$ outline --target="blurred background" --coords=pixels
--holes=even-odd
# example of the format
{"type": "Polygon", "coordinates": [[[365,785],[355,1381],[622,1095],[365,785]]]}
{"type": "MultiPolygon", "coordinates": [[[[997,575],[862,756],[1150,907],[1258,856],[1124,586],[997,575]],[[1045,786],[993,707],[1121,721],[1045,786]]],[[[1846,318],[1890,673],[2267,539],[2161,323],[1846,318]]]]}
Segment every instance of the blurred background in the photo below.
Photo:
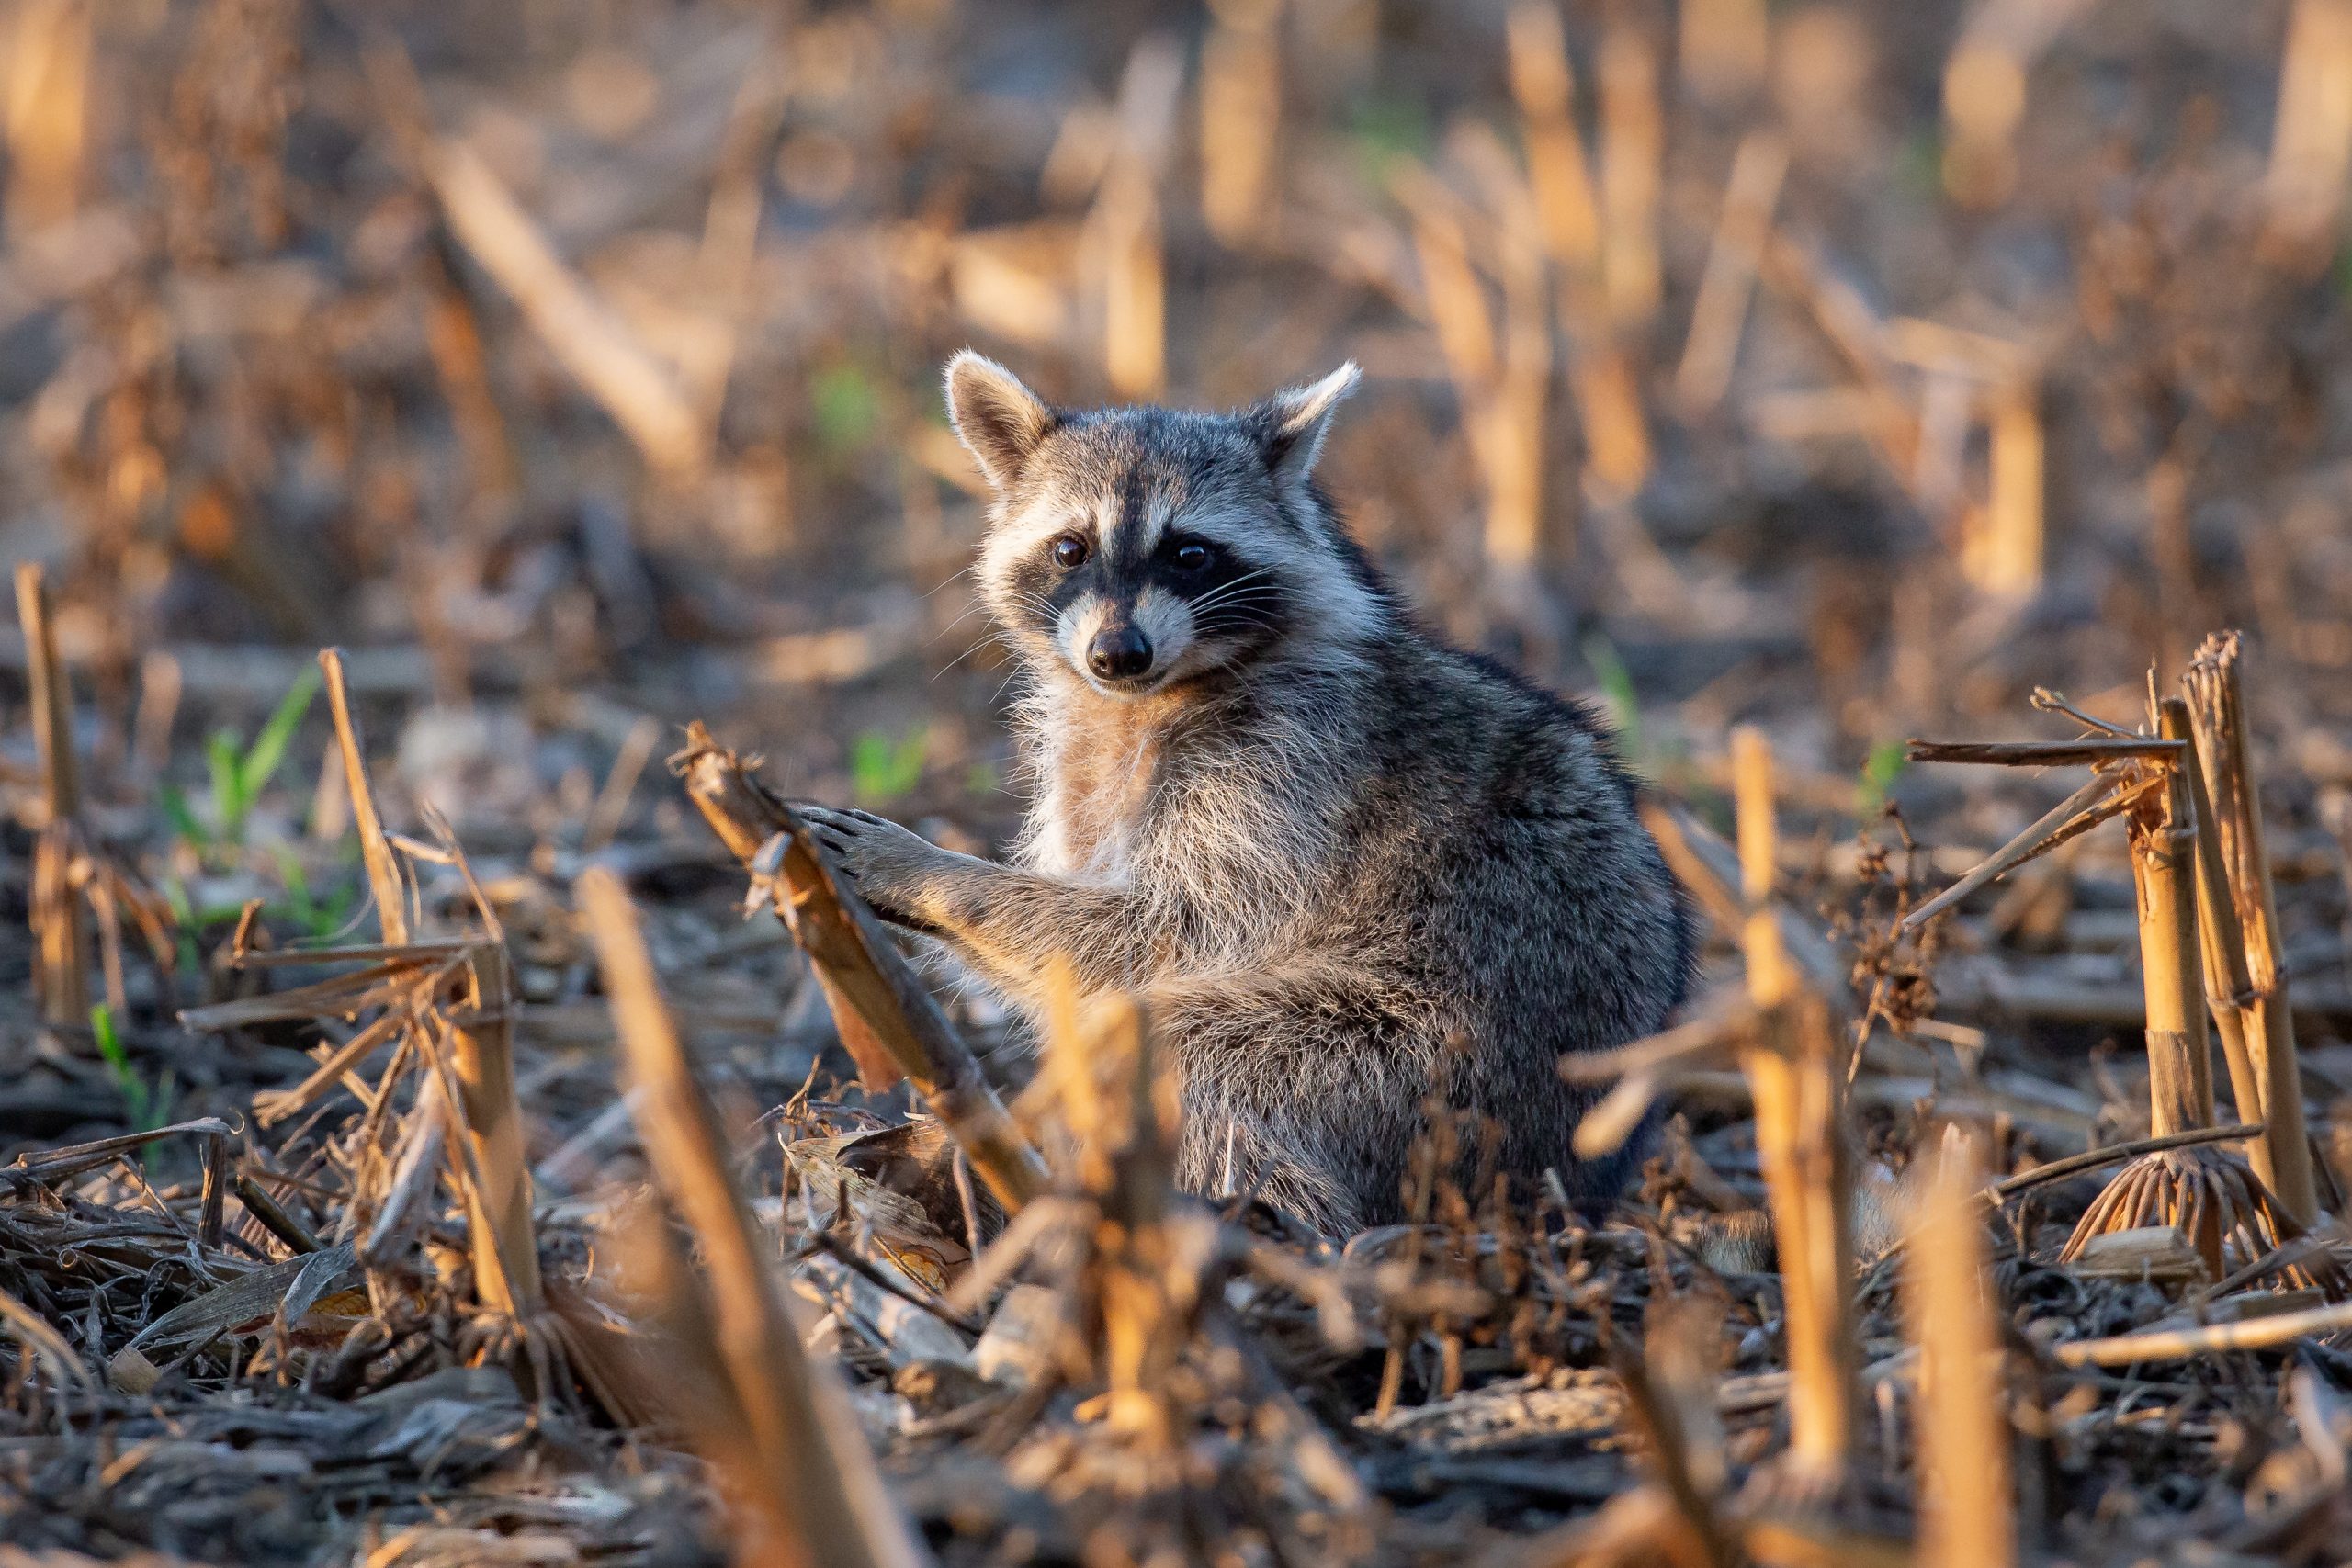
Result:
{"type": "MultiPolygon", "coordinates": [[[[0,11],[0,554],[45,566],[74,694],[89,831],[118,847],[183,978],[250,898],[300,932],[343,930],[363,898],[311,655],[341,643],[395,829],[437,805],[473,853],[550,878],[628,849],[639,874],[716,854],[660,771],[687,718],[762,752],[790,790],[888,810],[968,849],[1002,840],[1022,807],[998,701],[1009,671],[961,578],[983,522],[979,479],[943,421],[939,366],[976,344],[1057,399],[1232,405],[1357,358],[1368,383],[1342,416],[1321,471],[1365,540],[1435,624],[1613,712],[1640,771],[1722,820],[1725,728],[1769,728],[1788,807],[1838,839],[1894,797],[1940,841],[1997,842],[2069,785],[1903,770],[1902,737],[2049,732],[2024,705],[2038,685],[2126,724],[2211,629],[2246,627],[2282,857],[2335,888],[2352,812],[2352,431],[2342,208],[2352,146],[2352,0],[1986,0],[1880,6],[1818,0],[1218,0],[1206,6],[956,0],[767,6],[724,0],[522,0],[503,7],[311,0],[10,0],[0,11]]],[[[0,762],[17,802],[0,889],[17,931],[38,795],[21,637],[0,631],[0,762]]],[[[2307,936],[2341,964],[2343,899],[2311,902],[2307,936]]],[[[21,935],[0,944],[0,982],[17,991],[30,959],[21,935]]]]}
{"type": "MultiPolygon", "coordinates": [[[[974,345],[1069,403],[1235,405],[1355,359],[1367,378],[1340,414],[1319,474],[1434,626],[1612,717],[1659,800],[1732,827],[1730,735],[1751,724],[1750,891],[1775,852],[1810,987],[1846,967],[1860,1003],[1848,1105],[1870,1284],[1830,1338],[1872,1357],[1876,1418],[1861,1432],[1900,1470],[1890,1205],[1913,1151],[1984,1127],[1986,1169],[2009,1173],[2153,1126],[2138,913],[2121,827],[2077,839],[1899,935],[1892,922],[2053,807],[2079,770],[1906,765],[1905,739],[2058,739],[2143,723],[2210,633],[2235,627],[2319,1179],[2304,1209],[2352,1193],[2352,0],[0,0],[0,1557],[15,1545],[378,1564],[715,1560],[711,1493],[597,1386],[627,1431],[551,1421],[545,1318],[525,1313],[662,1255],[621,1246],[648,1170],[596,956],[575,911],[583,871],[624,884],[729,1156],[945,1561],[1175,1561],[1132,1550],[1085,1488],[1221,1540],[1172,1511],[1172,1476],[1272,1541],[1221,1562],[1337,1560],[1362,1461],[1384,1561],[1472,1561],[1465,1520],[1546,1529],[1630,1482],[1629,1453],[1710,1432],[1712,1487],[1777,1446],[1782,1389],[1838,1407],[1779,1367],[1802,1313],[1747,1246],[1766,1181],[1739,1074],[1690,1059],[1631,1080],[1673,1119],[1623,1213],[1639,1229],[1548,1224],[1421,1188],[1457,1236],[1425,1262],[1421,1229],[1250,1285],[1281,1414],[1203,1394],[1203,1445],[1133,1485],[1094,1452],[1054,1375],[1016,1397],[937,1292],[982,1240],[935,1125],[856,1089],[821,989],[664,767],[691,720],[789,792],[885,812],[974,852],[1001,849],[1024,806],[1001,714],[1012,672],[965,570],[984,525],[978,475],[945,425],[940,368],[974,345]],[[1617,1348],[1668,1296],[1718,1303],[1651,1341],[1668,1404],[1624,1422],[1591,1411],[1617,1348]],[[1421,1400],[1548,1415],[1547,1448],[1488,1448],[1487,1416],[1412,1424],[1421,1400]],[[367,764],[345,770],[319,649],[339,645],[367,764]],[[443,1034],[516,1099],[445,1083],[443,1034]]],[[[2287,1370],[2250,1358],[2068,1385],[2018,1360],[2028,1540],[2083,1560],[2321,1561],[2343,1537],[2342,1351],[2303,1341],[2287,1370]]],[[[2043,1262],[2093,1181],[2008,1209],[1988,1299],[2013,1346],[2268,1312],[2211,1257],[2127,1206],[2113,1243],[2179,1244],[2075,1267],[2043,1262]]],[[[1747,1005],[1730,937],[1779,931],[1719,882],[1699,1009],[1747,1005]]],[[[718,1450],[759,1426],[663,1363],[718,1450]]],[[[1817,1138],[1812,1269],[1847,1178],[1817,1138]]],[[[1043,1354],[1059,1330],[999,1315],[986,1338],[1043,1354]]],[[[1003,1037],[975,998],[949,1000],[986,1053],[1003,1037]]]]}

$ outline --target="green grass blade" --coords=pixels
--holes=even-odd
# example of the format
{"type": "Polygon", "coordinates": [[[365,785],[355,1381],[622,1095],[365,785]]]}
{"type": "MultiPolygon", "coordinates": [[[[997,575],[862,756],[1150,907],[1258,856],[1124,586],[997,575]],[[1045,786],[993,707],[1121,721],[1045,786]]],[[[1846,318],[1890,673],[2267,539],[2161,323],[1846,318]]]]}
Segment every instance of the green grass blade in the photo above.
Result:
{"type": "Polygon", "coordinates": [[[99,1053],[116,1079],[122,1093],[133,1129],[145,1130],[149,1127],[150,1094],[148,1087],[132,1068],[107,1003],[92,1006],[90,1016],[93,1032],[99,1053]]]}
{"type": "Polygon", "coordinates": [[[1597,631],[1583,639],[1581,649],[1598,682],[1619,735],[1622,753],[1628,762],[1640,769],[1645,755],[1642,722],[1638,701],[1630,673],[1611,640],[1597,631]]]}
{"type": "Polygon", "coordinates": [[[1876,815],[1885,805],[1895,784],[1908,765],[1905,743],[1900,740],[1884,740],[1873,747],[1859,776],[1857,793],[1857,815],[1865,818],[1876,815]]]}
{"type": "Polygon", "coordinates": [[[229,841],[242,841],[247,804],[242,795],[241,763],[234,733],[226,729],[215,732],[207,742],[207,758],[211,784],[214,812],[220,837],[229,841]]]}
{"type": "Polygon", "coordinates": [[[307,668],[294,682],[248,749],[239,767],[239,780],[243,799],[248,805],[258,796],[282,763],[292,738],[322,686],[322,677],[316,668],[307,668]]]}
{"type": "Polygon", "coordinates": [[[159,807],[176,837],[199,849],[210,847],[213,835],[196,816],[184,792],[175,785],[165,784],[159,789],[159,807]]]}

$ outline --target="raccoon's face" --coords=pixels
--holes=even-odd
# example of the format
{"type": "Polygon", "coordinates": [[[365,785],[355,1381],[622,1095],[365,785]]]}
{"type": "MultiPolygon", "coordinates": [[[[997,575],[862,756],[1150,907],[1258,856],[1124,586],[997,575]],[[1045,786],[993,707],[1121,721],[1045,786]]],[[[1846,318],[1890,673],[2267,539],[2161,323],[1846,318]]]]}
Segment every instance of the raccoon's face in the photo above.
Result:
{"type": "Polygon", "coordinates": [[[1149,408],[1066,412],[1050,409],[1002,367],[967,351],[947,367],[948,404],[957,430],[998,493],[978,572],[985,600],[1026,660],[1068,672],[1106,696],[1138,696],[1253,661],[1305,636],[1342,634],[1374,613],[1373,594],[1352,547],[1306,489],[1330,413],[1358,378],[1351,364],[1313,386],[1286,391],[1238,414],[1207,415],[1149,408]]]}

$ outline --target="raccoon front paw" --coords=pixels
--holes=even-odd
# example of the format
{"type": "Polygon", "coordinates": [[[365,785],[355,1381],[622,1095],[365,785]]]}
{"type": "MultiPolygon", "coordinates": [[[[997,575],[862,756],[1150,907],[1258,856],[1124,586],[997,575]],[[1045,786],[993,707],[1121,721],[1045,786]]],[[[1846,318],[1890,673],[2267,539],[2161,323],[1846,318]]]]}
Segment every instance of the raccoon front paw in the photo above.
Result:
{"type": "Polygon", "coordinates": [[[938,875],[963,857],[933,844],[903,826],[867,812],[795,802],[790,808],[807,823],[812,837],[829,852],[837,870],[851,882],[875,912],[907,924],[929,925],[927,896],[938,875]]]}

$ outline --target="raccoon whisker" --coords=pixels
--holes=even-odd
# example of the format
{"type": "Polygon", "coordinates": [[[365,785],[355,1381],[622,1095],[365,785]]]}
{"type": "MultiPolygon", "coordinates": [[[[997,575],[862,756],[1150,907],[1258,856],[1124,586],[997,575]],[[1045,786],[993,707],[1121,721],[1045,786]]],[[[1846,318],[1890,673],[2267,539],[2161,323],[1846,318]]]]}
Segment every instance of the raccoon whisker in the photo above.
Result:
{"type": "Polygon", "coordinates": [[[1204,607],[1215,604],[1239,589],[1271,574],[1274,569],[1267,567],[1251,571],[1221,585],[1197,599],[1189,603],[1196,614],[1204,607]]]}
{"type": "Polygon", "coordinates": [[[1282,596],[1278,593],[1248,594],[1224,599],[1212,605],[1192,607],[1191,614],[1196,622],[1239,611],[1257,613],[1273,613],[1282,603],[1282,596]]]}
{"type": "Polygon", "coordinates": [[[993,643],[1002,646],[1010,651],[1012,646],[1003,634],[992,631],[974,643],[941,668],[930,680],[934,682],[967,660],[993,643]]]}
{"type": "Polygon", "coordinates": [[[1228,637],[1246,632],[1272,632],[1278,629],[1278,624],[1269,620],[1247,620],[1229,622],[1220,620],[1215,624],[1198,628],[1197,635],[1204,638],[1228,637]]]}
{"type": "Polygon", "coordinates": [[[1208,614],[1235,604],[1277,603],[1283,597],[1283,590],[1277,585],[1269,583],[1218,593],[1213,597],[1192,604],[1187,607],[1195,615],[1208,614]]]}
{"type": "Polygon", "coordinates": [[[1268,576],[1273,571],[1274,568],[1269,565],[1248,571],[1219,585],[1212,592],[1221,592],[1241,584],[1268,576]]]}
{"type": "Polygon", "coordinates": [[[1017,665],[990,696],[990,706],[1001,700],[1006,691],[1026,672],[1017,665]]]}
{"type": "Polygon", "coordinates": [[[1278,603],[1283,596],[1281,589],[1273,585],[1262,585],[1236,592],[1221,593],[1213,599],[1205,600],[1189,606],[1194,615],[1212,614],[1237,604],[1278,603]]]}
{"type": "Polygon", "coordinates": [[[973,616],[985,612],[987,606],[976,603],[958,615],[956,618],[934,633],[930,640],[936,641],[943,639],[973,616]]]}
{"type": "Polygon", "coordinates": [[[978,570],[978,563],[976,561],[952,574],[922,596],[926,598],[933,597],[961,579],[970,576],[978,570]]]}
{"type": "Polygon", "coordinates": [[[1238,608],[1270,608],[1282,601],[1279,593],[1269,592],[1264,594],[1250,593],[1224,598],[1212,604],[1190,607],[1194,619],[1207,618],[1238,608]]]}
{"type": "Polygon", "coordinates": [[[1193,619],[1195,626],[1211,626],[1237,621],[1272,625],[1278,617],[1277,613],[1272,606],[1227,604],[1206,614],[1195,614],[1193,619]]]}
{"type": "Polygon", "coordinates": [[[1057,622],[1061,612],[1049,602],[1035,594],[1023,594],[1020,599],[1021,605],[1031,611],[1042,620],[1049,624],[1057,622]]]}

